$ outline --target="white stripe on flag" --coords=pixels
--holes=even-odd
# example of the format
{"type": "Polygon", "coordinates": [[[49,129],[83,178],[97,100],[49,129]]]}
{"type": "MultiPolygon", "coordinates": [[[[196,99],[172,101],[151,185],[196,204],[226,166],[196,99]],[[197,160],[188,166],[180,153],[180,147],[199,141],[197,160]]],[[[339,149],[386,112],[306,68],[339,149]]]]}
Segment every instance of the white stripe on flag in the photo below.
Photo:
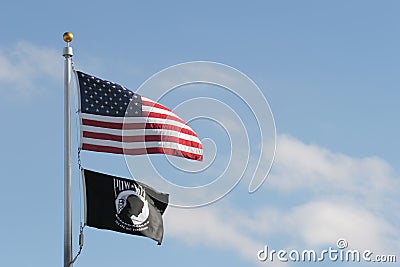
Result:
{"type": "Polygon", "coordinates": [[[194,133],[193,129],[189,126],[186,124],[173,120],[159,118],[145,117],[113,117],[109,116],[97,115],[85,113],[81,113],[81,119],[84,119],[96,121],[114,123],[126,123],[124,124],[131,123],[150,123],[163,124],[170,125],[178,127],[192,131],[194,133]]]}
{"type": "Polygon", "coordinates": [[[183,139],[190,141],[192,141],[200,144],[201,143],[198,137],[178,132],[178,131],[159,129],[144,129],[126,130],[112,129],[92,126],[84,125],[81,126],[81,131],[97,133],[101,133],[113,135],[118,136],[122,136],[126,137],[133,136],[144,136],[157,135],[177,137],[183,139]]]}
{"type": "Polygon", "coordinates": [[[176,149],[181,151],[199,155],[203,154],[202,153],[202,149],[191,147],[173,142],[142,142],[128,143],[124,143],[117,141],[105,140],[101,140],[82,137],[82,142],[85,144],[111,147],[127,149],[133,149],[152,148],[156,148],[158,147],[163,148],[167,148],[176,149]]]}

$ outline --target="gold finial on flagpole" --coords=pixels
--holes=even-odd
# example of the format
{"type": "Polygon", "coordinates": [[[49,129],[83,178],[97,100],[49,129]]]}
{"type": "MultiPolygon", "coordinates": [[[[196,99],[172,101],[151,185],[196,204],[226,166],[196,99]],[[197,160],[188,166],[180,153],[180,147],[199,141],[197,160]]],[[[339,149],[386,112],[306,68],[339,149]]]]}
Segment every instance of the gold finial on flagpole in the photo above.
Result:
{"type": "Polygon", "coordinates": [[[73,36],[72,32],[65,32],[63,35],[63,37],[64,41],[68,43],[72,41],[74,36],[73,36]]]}

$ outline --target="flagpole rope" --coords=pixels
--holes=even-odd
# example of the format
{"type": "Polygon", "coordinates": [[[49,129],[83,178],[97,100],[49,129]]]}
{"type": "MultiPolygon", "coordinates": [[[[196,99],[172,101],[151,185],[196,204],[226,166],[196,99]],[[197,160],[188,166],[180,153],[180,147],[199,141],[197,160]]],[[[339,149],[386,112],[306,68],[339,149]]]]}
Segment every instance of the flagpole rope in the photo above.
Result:
{"type": "Polygon", "coordinates": [[[83,249],[84,241],[84,236],[83,232],[85,225],[82,225],[82,222],[80,226],[79,243],[79,252],[78,250],[77,254],[69,264],[68,266],[71,266],[76,260],[81,253],[82,249],[83,249]]]}
{"type": "MultiPolygon", "coordinates": [[[[82,251],[84,243],[84,233],[83,233],[85,225],[82,220],[82,179],[79,179],[79,204],[80,210],[79,214],[80,222],[79,245],[79,249],[76,255],[71,261],[68,266],[70,266],[75,262],[82,251]]],[[[81,158],[81,152],[79,136],[79,123],[80,125],[79,116],[79,99],[77,91],[73,90],[75,100],[74,107],[78,116],[75,117],[76,129],[75,127],[76,133],[76,141],[78,145],[77,156],[77,161],[79,172],[80,174],[82,169],[81,158]]],[[[71,59],[71,62],[72,70],[75,71],[75,68],[74,63],[71,59]]],[[[76,83],[77,85],[78,87],[78,83],[76,83]]]]}
{"type": "MultiPolygon", "coordinates": [[[[77,156],[77,160],[79,171],[79,173],[81,173],[82,167],[80,154],[81,152],[79,136],[80,132],[79,125],[80,124],[79,117],[79,99],[77,91],[73,90],[74,94],[75,101],[74,101],[76,113],[78,116],[75,117],[76,129],[75,127],[76,133],[76,139],[78,146],[77,156]]],[[[80,223],[82,226],[82,196],[83,195],[79,194],[79,198],[80,214],[79,212],[80,218],[80,223]]],[[[79,179],[79,192],[82,192],[82,179],[79,179]]],[[[75,61],[71,60],[71,66],[74,73],[76,71],[75,67],[74,62],[75,61]]],[[[75,78],[76,84],[76,88],[79,88],[79,84],[75,78]]]]}
{"type": "MultiPolygon", "coordinates": [[[[79,205],[80,209],[79,215],[81,228],[83,223],[82,220],[82,179],[79,179],[79,193],[80,191],[79,198],[79,205]]],[[[78,165],[80,176],[82,172],[80,171],[82,170],[80,154],[81,152],[81,148],[78,148],[78,165]]]]}

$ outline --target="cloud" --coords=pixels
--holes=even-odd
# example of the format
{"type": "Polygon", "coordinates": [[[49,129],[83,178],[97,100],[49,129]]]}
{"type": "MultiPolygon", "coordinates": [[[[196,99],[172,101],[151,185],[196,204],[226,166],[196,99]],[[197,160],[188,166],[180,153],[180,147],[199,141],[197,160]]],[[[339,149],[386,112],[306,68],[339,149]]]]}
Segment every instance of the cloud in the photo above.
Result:
{"type": "Polygon", "coordinates": [[[278,147],[273,169],[267,185],[285,193],[296,192],[307,192],[314,197],[337,197],[368,206],[372,209],[381,210],[384,208],[395,207],[393,200],[399,192],[400,181],[389,164],[383,160],[375,156],[360,158],[351,157],[341,153],[334,153],[324,148],[313,145],[305,144],[298,140],[288,135],[280,135],[278,138],[278,147]]]}
{"type": "Polygon", "coordinates": [[[397,200],[399,193],[399,180],[389,164],[376,156],[361,158],[351,157],[342,153],[335,153],[319,146],[306,144],[288,135],[280,135],[278,139],[276,160],[273,167],[271,175],[257,194],[266,194],[262,203],[253,202],[250,209],[235,205],[225,199],[213,205],[192,210],[172,208],[166,214],[166,234],[193,244],[201,244],[212,247],[227,249],[254,264],[257,259],[256,253],[267,243],[276,247],[271,249],[326,249],[330,247],[336,248],[336,241],[340,238],[344,238],[348,241],[350,249],[371,250],[375,253],[383,253],[392,254],[400,250],[400,233],[399,229],[400,207],[397,200]]]}
{"type": "MultiPolygon", "coordinates": [[[[262,264],[262,266],[270,266],[257,260],[257,251],[264,248],[264,244],[248,235],[241,229],[243,218],[240,218],[236,221],[222,211],[223,207],[208,206],[200,209],[193,209],[169,208],[165,215],[166,231],[168,235],[182,240],[190,244],[197,244],[220,249],[233,251],[235,255],[239,255],[243,258],[254,264],[262,264]]],[[[274,263],[273,266],[287,266],[283,263],[274,263]]],[[[228,207],[228,213],[232,212],[228,207]]]]}
{"type": "Polygon", "coordinates": [[[326,201],[311,201],[303,205],[295,207],[291,213],[285,215],[285,223],[295,236],[302,243],[312,247],[331,246],[336,248],[335,241],[341,238],[346,239],[351,248],[355,248],[360,250],[369,249],[382,252],[395,252],[390,250],[394,248],[394,243],[387,237],[399,235],[394,226],[387,222],[384,217],[378,215],[364,207],[344,202],[340,200],[336,202],[326,201]]]}
{"type": "Polygon", "coordinates": [[[0,46],[0,89],[4,95],[10,98],[17,97],[24,99],[28,99],[43,92],[46,84],[55,81],[61,81],[62,77],[62,58],[56,50],[48,47],[38,46],[28,42],[20,42],[11,47],[5,48],[0,46]]]}

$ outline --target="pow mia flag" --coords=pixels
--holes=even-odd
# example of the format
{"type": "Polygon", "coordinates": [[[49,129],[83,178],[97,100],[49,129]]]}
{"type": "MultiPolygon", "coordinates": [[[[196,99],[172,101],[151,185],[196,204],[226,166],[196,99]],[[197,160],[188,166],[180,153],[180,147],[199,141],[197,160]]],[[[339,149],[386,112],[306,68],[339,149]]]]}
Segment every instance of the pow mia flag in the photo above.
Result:
{"type": "Polygon", "coordinates": [[[132,180],[83,169],[83,180],[85,195],[85,225],[101,229],[105,229],[135,235],[147,237],[157,241],[160,246],[163,238],[163,224],[162,215],[167,207],[169,195],[158,192],[152,188],[142,183],[132,180]]]}

